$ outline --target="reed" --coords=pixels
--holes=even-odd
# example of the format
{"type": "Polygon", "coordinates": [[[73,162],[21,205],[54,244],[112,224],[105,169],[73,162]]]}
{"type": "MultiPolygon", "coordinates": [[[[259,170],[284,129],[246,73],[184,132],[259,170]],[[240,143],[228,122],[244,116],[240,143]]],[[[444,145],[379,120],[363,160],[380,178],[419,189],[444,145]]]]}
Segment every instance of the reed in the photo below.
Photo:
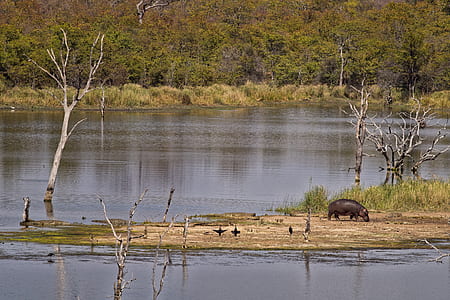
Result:
{"type": "Polygon", "coordinates": [[[432,107],[438,109],[449,109],[450,107],[450,91],[446,90],[448,91],[442,91],[436,92],[421,98],[421,101],[423,105],[432,107]]]}
{"type": "Polygon", "coordinates": [[[356,187],[350,188],[343,191],[334,197],[334,199],[343,198],[348,198],[353,199],[359,202],[369,209],[387,211],[391,210],[400,211],[450,211],[450,181],[430,180],[417,180],[409,179],[394,185],[386,185],[374,186],[364,189],[356,187]]]}
{"type": "MultiPolygon", "coordinates": [[[[105,88],[105,97],[107,108],[114,109],[137,109],[175,107],[180,107],[191,104],[198,106],[214,107],[223,106],[260,106],[267,105],[307,103],[329,103],[344,102],[357,99],[358,95],[351,89],[347,87],[335,87],[323,85],[293,85],[277,86],[266,84],[256,84],[250,82],[241,86],[231,86],[220,84],[216,84],[209,86],[202,86],[175,88],[166,86],[145,88],[137,84],[126,84],[120,87],[114,86],[105,88]]],[[[31,108],[59,108],[60,92],[56,88],[41,89],[34,89],[26,87],[9,88],[1,87],[0,107],[14,106],[26,109],[31,108]]],[[[432,106],[438,109],[450,109],[450,91],[442,91],[423,97],[423,104],[432,106]]],[[[79,104],[80,108],[97,108],[103,91],[97,89],[88,94],[79,104]]],[[[380,88],[372,87],[373,93],[371,104],[383,103],[383,94],[380,88]]],[[[76,93],[76,89],[71,89],[72,94],[76,93]]]]}

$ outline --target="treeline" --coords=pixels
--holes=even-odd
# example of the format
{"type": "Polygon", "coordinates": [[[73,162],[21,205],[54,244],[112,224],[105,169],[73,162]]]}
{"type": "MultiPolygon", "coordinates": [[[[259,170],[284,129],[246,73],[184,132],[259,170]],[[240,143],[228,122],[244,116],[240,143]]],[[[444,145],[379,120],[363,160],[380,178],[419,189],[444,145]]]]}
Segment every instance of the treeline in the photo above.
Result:
{"type": "Polygon", "coordinates": [[[27,60],[32,58],[48,68],[53,68],[46,49],[53,48],[56,54],[61,47],[61,28],[67,30],[73,57],[69,71],[70,84],[76,88],[86,75],[90,46],[98,32],[105,33],[104,62],[98,77],[105,85],[116,86],[132,83],[145,87],[160,86],[180,87],[189,86],[207,86],[215,84],[240,85],[248,82],[278,86],[288,85],[359,85],[364,78],[366,85],[378,85],[387,93],[394,89],[402,92],[404,97],[450,89],[450,2],[445,0],[411,1],[354,0],[346,1],[305,0],[179,0],[166,7],[147,11],[141,25],[136,14],[136,0],[1,0],[0,8],[0,90],[18,86],[38,88],[54,86],[54,82],[27,60]]]}

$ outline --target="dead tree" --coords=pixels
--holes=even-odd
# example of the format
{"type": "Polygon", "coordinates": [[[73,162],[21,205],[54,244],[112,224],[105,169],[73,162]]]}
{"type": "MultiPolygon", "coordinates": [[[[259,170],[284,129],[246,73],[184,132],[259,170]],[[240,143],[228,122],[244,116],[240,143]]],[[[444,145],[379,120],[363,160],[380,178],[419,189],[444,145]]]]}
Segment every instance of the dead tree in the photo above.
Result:
{"type": "Polygon", "coordinates": [[[362,162],[364,153],[363,152],[363,148],[366,137],[366,122],[368,106],[368,100],[370,96],[370,92],[365,89],[363,79],[361,90],[354,87],[351,87],[360,93],[360,103],[359,108],[350,103],[350,107],[352,116],[356,118],[356,122],[351,122],[355,128],[356,147],[355,158],[355,183],[359,184],[361,180],[362,162]]]}
{"type": "MultiPolygon", "coordinates": [[[[441,130],[439,130],[434,137],[432,141],[430,146],[428,147],[426,151],[421,154],[418,160],[416,160],[411,169],[412,173],[417,176],[418,174],[418,170],[422,163],[426,161],[431,161],[436,159],[437,157],[446,152],[450,149],[450,146],[448,146],[439,150],[435,149],[438,142],[442,139],[446,137],[446,134],[442,134],[441,130]]],[[[446,129],[445,126],[442,130],[447,130],[446,129]]]]}
{"type": "Polygon", "coordinates": [[[185,222],[183,230],[183,243],[182,248],[185,249],[187,248],[187,239],[189,224],[189,217],[187,216],[185,216],[185,222]]]}
{"type": "Polygon", "coordinates": [[[413,174],[417,175],[420,165],[426,161],[433,160],[450,149],[450,146],[441,149],[437,149],[438,142],[447,136],[441,132],[446,131],[446,125],[438,131],[427,150],[421,154],[419,158],[415,161],[412,155],[413,151],[423,144],[424,140],[421,131],[434,117],[430,109],[423,109],[417,99],[417,105],[414,109],[407,113],[399,113],[400,122],[395,123],[390,120],[390,115],[378,123],[371,117],[367,131],[367,139],[373,143],[377,152],[381,153],[385,161],[385,168],[387,172],[391,172],[401,178],[406,160],[410,159],[414,162],[411,170],[413,174]]]}
{"type": "Polygon", "coordinates": [[[159,253],[163,240],[165,236],[173,226],[175,222],[177,216],[174,216],[171,222],[164,232],[159,235],[159,241],[155,250],[155,255],[154,262],[152,270],[152,284],[153,296],[153,300],[157,299],[163,288],[167,267],[169,263],[169,248],[165,253],[165,255],[162,267],[161,276],[159,277],[158,286],[156,284],[156,271],[159,259],[159,253]]]}
{"type": "Polygon", "coordinates": [[[21,223],[25,224],[30,221],[29,216],[29,211],[31,199],[30,201],[29,197],[25,197],[23,198],[24,204],[23,219],[21,223]]]}
{"type": "Polygon", "coordinates": [[[132,232],[133,218],[137,207],[143,199],[147,192],[147,188],[141,195],[130,210],[127,225],[127,230],[125,239],[119,233],[118,235],[113,225],[107,214],[106,207],[102,199],[99,196],[99,200],[103,207],[104,215],[105,219],[110,226],[116,242],[115,254],[118,271],[116,279],[114,286],[114,300],[120,300],[124,289],[135,279],[124,281],[125,271],[125,267],[126,259],[128,252],[132,239],[143,237],[143,235],[134,237],[132,236],[132,232]]]}
{"type": "Polygon", "coordinates": [[[308,214],[306,219],[305,220],[306,223],[304,232],[303,233],[304,238],[308,243],[309,239],[309,235],[311,232],[311,208],[308,209],[308,214]]]}
{"type": "Polygon", "coordinates": [[[101,115],[101,120],[103,121],[105,117],[105,110],[106,106],[105,101],[105,94],[104,83],[102,83],[100,87],[102,91],[101,97],[99,101],[99,107],[101,115]]]}
{"type": "Polygon", "coordinates": [[[171,188],[170,193],[167,204],[165,212],[163,218],[163,223],[167,222],[166,221],[167,216],[169,208],[170,208],[171,203],[173,194],[175,190],[174,188],[171,188]]]}
{"type": "Polygon", "coordinates": [[[159,8],[167,6],[174,2],[177,2],[181,0],[142,0],[136,5],[137,9],[137,13],[139,20],[139,21],[142,25],[144,15],[146,11],[147,11],[154,8],[159,8]]]}
{"type": "Polygon", "coordinates": [[[61,29],[63,36],[62,42],[63,46],[58,56],[55,53],[53,49],[48,49],[47,52],[56,70],[52,71],[45,68],[29,57],[29,60],[55,81],[58,87],[63,93],[61,103],[64,110],[64,116],[61,131],[60,139],[54,157],[46,191],[44,201],[52,202],[56,178],[62,155],[65,146],[68,139],[75,129],[84,119],[77,121],[69,130],[69,124],[71,113],[77,104],[87,93],[91,91],[91,85],[94,79],[95,74],[99,68],[103,57],[103,45],[104,35],[98,34],[91,47],[89,61],[89,72],[83,88],[80,86],[74,95],[70,96],[70,87],[68,83],[68,65],[71,60],[71,50],[69,46],[67,35],[65,31],[61,29]],[[98,51],[97,55],[94,54],[98,51]]]}

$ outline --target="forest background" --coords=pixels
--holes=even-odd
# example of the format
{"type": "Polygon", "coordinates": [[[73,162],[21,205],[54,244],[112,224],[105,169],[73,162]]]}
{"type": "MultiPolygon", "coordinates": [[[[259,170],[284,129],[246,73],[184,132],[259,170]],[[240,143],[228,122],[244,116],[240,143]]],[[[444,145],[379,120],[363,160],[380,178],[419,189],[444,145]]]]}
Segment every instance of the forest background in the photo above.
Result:
{"type": "MultiPolygon", "coordinates": [[[[135,0],[1,0],[0,5],[0,105],[51,106],[60,105],[44,90],[53,89],[58,93],[54,81],[30,62],[31,58],[50,70],[53,66],[46,49],[61,49],[61,28],[67,32],[72,56],[68,69],[70,84],[76,91],[87,76],[91,44],[99,32],[105,34],[103,63],[96,76],[97,84],[104,86],[112,107],[150,107],[181,104],[195,104],[208,105],[227,104],[240,105],[248,99],[250,104],[359,97],[349,86],[360,86],[362,82],[371,87],[373,97],[382,101],[390,97],[395,101],[406,101],[414,97],[421,98],[427,104],[442,108],[450,105],[450,0],[400,1],[374,0],[327,1],[321,0],[190,0],[176,1],[165,7],[146,11],[142,24],[138,20],[135,0]]],[[[97,105],[98,93],[93,93],[82,105],[97,105]]]]}

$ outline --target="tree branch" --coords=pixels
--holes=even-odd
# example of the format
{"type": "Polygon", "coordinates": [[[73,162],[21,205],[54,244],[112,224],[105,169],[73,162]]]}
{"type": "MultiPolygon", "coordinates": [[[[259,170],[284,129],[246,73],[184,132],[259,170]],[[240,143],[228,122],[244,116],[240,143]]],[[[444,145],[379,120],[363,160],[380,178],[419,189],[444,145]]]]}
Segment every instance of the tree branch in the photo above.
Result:
{"type": "Polygon", "coordinates": [[[442,252],[442,251],[432,244],[426,239],[422,239],[424,240],[419,240],[425,243],[435,250],[441,255],[439,256],[433,260],[433,259],[429,261],[433,261],[442,263],[443,258],[448,257],[450,257],[450,253],[446,253],[442,252]]]}
{"type": "Polygon", "coordinates": [[[155,8],[168,6],[170,4],[174,2],[181,1],[179,0],[141,0],[136,6],[137,10],[137,14],[139,19],[139,21],[142,25],[143,18],[146,11],[155,8]]]}

